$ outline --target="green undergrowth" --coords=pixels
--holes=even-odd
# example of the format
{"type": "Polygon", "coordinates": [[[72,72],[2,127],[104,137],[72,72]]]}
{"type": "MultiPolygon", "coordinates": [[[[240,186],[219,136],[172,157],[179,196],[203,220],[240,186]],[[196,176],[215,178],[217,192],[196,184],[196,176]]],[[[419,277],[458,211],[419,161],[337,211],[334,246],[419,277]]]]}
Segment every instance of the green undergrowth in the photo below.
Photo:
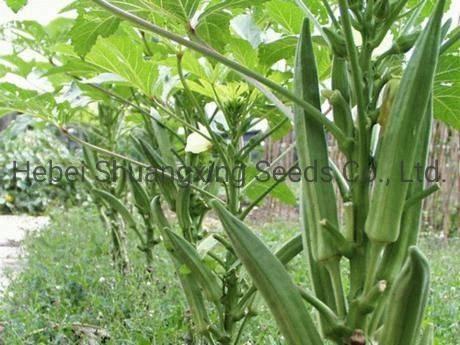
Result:
{"type": "MultiPolygon", "coordinates": [[[[66,213],[57,213],[52,216],[51,225],[39,233],[28,237],[25,241],[26,255],[23,259],[24,270],[18,274],[0,299],[0,344],[162,344],[188,344],[188,317],[187,308],[170,260],[160,245],[155,248],[156,263],[153,279],[145,274],[143,253],[137,250],[130,250],[132,271],[124,276],[111,264],[108,237],[95,212],[91,210],[72,210],[66,213]]],[[[436,340],[439,345],[454,345],[460,337],[458,318],[460,314],[460,268],[458,254],[460,242],[454,239],[447,245],[431,238],[422,240],[422,247],[432,261],[432,287],[426,322],[436,325],[436,340]]],[[[248,323],[240,344],[282,344],[268,310],[259,304],[257,317],[248,323]]],[[[295,225],[287,223],[259,225],[258,231],[271,248],[286,240],[296,232],[295,225]]],[[[289,266],[297,283],[304,285],[309,283],[302,280],[305,275],[301,270],[303,257],[298,257],[289,266]]],[[[134,237],[130,244],[135,247],[134,237]]]]}

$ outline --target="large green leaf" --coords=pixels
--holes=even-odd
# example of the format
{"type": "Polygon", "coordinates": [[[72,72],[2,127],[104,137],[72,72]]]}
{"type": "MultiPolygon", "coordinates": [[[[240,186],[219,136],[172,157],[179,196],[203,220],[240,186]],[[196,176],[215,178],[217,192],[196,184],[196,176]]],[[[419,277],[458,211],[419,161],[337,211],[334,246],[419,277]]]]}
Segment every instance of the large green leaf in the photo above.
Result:
{"type": "Polygon", "coordinates": [[[153,86],[158,76],[158,70],[156,65],[151,61],[146,61],[143,56],[143,49],[142,45],[127,39],[122,36],[112,36],[108,38],[99,38],[97,42],[86,58],[87,61],[97,67],[103,72],[113,73],[118,75],[133,86],[139,89],[147,96],[151,96],[153,91],[153,86]]]}
{"type": "Polygon", "coordinates": [[[262,44],[259,48],[259,59],[261,63],[269,67],[270,67],[277,62],[285,58],[294,57],[295,51],[297,44],[297,39],[292,36],[288,36],[272,42],[266,44],[262,44]]]}
{"type": "Polygon", "coordinates": [[[119,25],[120,21],[118,18],[111,15],[106,11],[100,10],[94,10],[88,13],[86,12],[81,12],[77,18],[73,27],[70,33],[72,44],[76,53],[83,57],[89,52],[99,36],[107,37],[115,33],[119,25]]]}
{"type": "Polygon", "coordinates": [[[116,0],[112,2],[115,5],[139,16],[154,20],[158,24],[162,24],[179,29],[184,30],[197,11],[200,4],[200,0],[132,0],[128,2],[123,0],[116,0]]]}
{"type": "Polygon", "coordinates": [[[294,3],[288,1],[280,0],[274,0],[266,3],[266,8],[268,12],[268,17],[274,21],[290,33],[294,34],[298,34],[300,31],[304,17],[304,15],[294,3]]]}
{"type": "MultiPolygon", "coordinates": [[[[211,0],[209,4],[199,18],[202,20],[206,18],[222,11],[228,11],[236,9],[240,9],[249,8],[257,3],[253,0],[211,0]]],[[[258,0],[257,5],[262,4],[268,0],[258,0]]]]}
{"type": "Polygon", "coordinates": [[[257,70],[259,65],[258,62],[258,58],[256,50],[254,49],[248,41],[241,39],[235,39],[237,38],[231,40],[227,46],[227,49],[233,56],[237,61],[252,69],[257,70]]]}
{"type": "Polygon", "coordinates": [[[11,112],[17,112],[30,115],[56,124],[60,124],[68,122],[79,109],[77,108],[72,108],[68,102],[58,103],[56,102],[54,93],[40,93],[34,90],[22,89],[22,88],[10,83],[0,83],[0,117],[11,112]]]}
{"type": "Polygon", "coordinates": [[[220,51],[222,51],[225,46],[227,40],[230,36],[230,32],[229,27],[230,25],[231,15],[227,13],[223,12],[219,12],[209,16],[204,19],[199,21],[195,29],[198,36],[209,44],[214,48],[220,51]]]}
{"type": "Polygon", "coordinates": [[[158,8],[166,11],[175,15],[179,18],[184,19],[182,20],[187,21],[191,19],[197,10],[201,0],[162,0],[160,1],[150,1],[154,6],[158,6],[158,8]]]}
{"type": "Polygon", "coordinates": [[[438,71],[435,78],[434,89],[434,114],[437,119],[442,121],[456,129],[460,129],[460,116],[459,112],[460,106],[460,55],[446,54],[441,56],[438,65],[438,71]]]}
{"type": "Polygon", "coordinates": [[[6,4],[11,8],[12,11],[16,13],[27,4],[28,1],[26,0],[6,0],[6,4]]]}

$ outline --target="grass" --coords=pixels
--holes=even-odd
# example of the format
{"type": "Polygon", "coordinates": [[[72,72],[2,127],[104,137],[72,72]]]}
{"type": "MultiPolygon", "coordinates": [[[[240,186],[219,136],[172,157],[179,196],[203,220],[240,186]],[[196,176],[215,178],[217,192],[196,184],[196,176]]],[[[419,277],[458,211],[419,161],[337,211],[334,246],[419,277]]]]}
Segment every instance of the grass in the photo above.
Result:
{"type": "MultiPolygon", "coordinates": [[[[29,236],[25,242],[27,255],[24,259],[24,269],[14,280],[0,302],[0,344],[73,344],[97,344],[101,342],[90,343],[92,338],[96,341],[106,337],[105,344],[185,344],[188,335],[186,305],[168,257],[160,245],[156,249],[156,266],[153,279],[148,279],[145,275],[143,253],[133,247],[130,251],[132,271],[129,275],[121,275],[112,264],[110,258],[109,238],[94,212],[73,210],[69,212],[55,214],[49,227],[38,234],[29,236]]],[[[439,345],[455,345],[460,337],[458,318],[460,314],[460,268],[458,254],[460,242],[454,240],[448,245],[427,238],[421,242],[423,248],[432,262],[432,288],[426,321],[434,324],[436,328],[436,340],[439,345]]],[[[242,344],[279,344],[279,337],[268,311],[261,305],[258,317],[248,325],[242,344]]],[[[259,230],[266,241],[273,246],[293,234],[297,230],[289,225],[276,223],[263,225],[259,230]]],[[[294,279],[300,282],[305,275],[301,268],[301,257],[290,265],[294,270],[294,279]]]]}

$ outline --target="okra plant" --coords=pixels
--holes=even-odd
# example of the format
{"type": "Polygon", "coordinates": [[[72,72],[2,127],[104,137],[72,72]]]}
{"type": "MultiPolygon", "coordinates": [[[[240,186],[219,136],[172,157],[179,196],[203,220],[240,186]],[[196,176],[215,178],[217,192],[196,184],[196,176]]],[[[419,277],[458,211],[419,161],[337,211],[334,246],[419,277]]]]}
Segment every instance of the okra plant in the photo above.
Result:
{"type": "MultiPolygon", "coordinates": [[[[107,213],[138,231],[149,269],[155,275],[152,248],[160,241],[168,249],[191,313],[190,344],[241,344],[246,323],[255,321],[259,294],[277,323],[283,342],[290,344],[433,344],[432,328],[421,330],[429,288],[429,264],[417,245],[423,199],[437,190],[437,184],[426,186],[411,167],[426,168],[431,124],[435,115],[458,128],[458,122],[440,113],[438,91],[447,83],[436,76],[438,60],[449,61],[458,54],[459,28],[442,19],[447,1],[372,0],[272,1],[116,1],[74,1],[66,10],[76,10],[78,17],[63,36],[70,37],[73,48],[50,44],[39,52],[49,60],[42,67],[50,78],[77,84],[82,95],[99,102],[116,102],[137,130],[131,131],[132,152],[118,152],[117,144],[107,147],[76,138],[85,148],[85,161],[94,168],[95,155],[106,155],[139,167],[205,166],[204,170],[188,172],[187,181],[168,173],[154,190],[135,180],[108,190],[93,189],[107,213]],[[301,180],[299,233],[273,253],[249,227],[245,218],[269,194],[290,200],[291,192],[283,181],[260,184],[249,157],[267,137],[280,137],[293,126],[295,134],[297,163],[288,171],[306,171],[309,166],[332,167],[334,184],[306,175],[301,180]],[[246,186],[236,185],[243,172],[229,181],[218,175],[215,181],[203,181],[200,176],[220,164],[232,172],[241,165],[250,176],[246,186]],[[298,286],[284,266],[302,252],[310,286],[298,286]],[[330,159],[328,145],[334,139],[348,163],[342,172],[330,159]],[[271,128],[245,143],[244,136],[260,120],[267,119],[271,128]],[[207,228],[204,224],[210,210],[218,216],[224,232],[207,228]],[[132,213],[133,209],[143,218],[140,223],[132,213]]],[[[4,100],[7,109],[33,113],[65,128],[70,119],[50,116],[63,111],[53,102],[54,113],[39,96],[26,107],[12,100],[4,100]]],[[[34,41],[26,41],[26,47],[36,49],[34,41]]],[[[123,236],[114,235],[114,243],[123,236]]]]}

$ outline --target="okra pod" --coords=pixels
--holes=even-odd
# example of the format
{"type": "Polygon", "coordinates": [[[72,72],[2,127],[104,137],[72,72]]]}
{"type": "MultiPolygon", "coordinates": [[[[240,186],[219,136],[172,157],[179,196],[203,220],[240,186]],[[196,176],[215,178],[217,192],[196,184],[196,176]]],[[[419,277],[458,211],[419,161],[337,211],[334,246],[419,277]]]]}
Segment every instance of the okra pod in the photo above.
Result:
{"type": "Polygon", "coordinates": [[[429,289],[429,265],[423,254],[415,247],[411,247],[406,261],[402,270],[391,287],[381,338],[378,344],[385,345],[410,345],[414,344],[417,338],[427,300],[429,289]]]}
{"type": "Polygon", "coordinates": [[[172,231],[166,228],[163,233],[167,236],[168,243],[171,247],[171,253],[178,261],[182,265],[187,267],[203,289],[208,299],[214,303],[218,304],[221,297],[221,289],[217,276],[208,268],[199,255],[194,247],[187,241],[172,231]]]}
{"type": "Polygon", "coordinates": [[[130,181],[131,190],[133,195],[135,204],[136,206],[144,216],[146,215],[150,216],[150,210],[151,212],[150,205],[150,199],[147,192],[143,186],[136,180],[134,179],[130,181]]]}
{"type": "MultiPolygon", "coordinates": [[[[313,183],[308,183],[302,179],[301,213],[303,241],[309,267],[309,271],[317,296],[335,311],[344,303],[335,296],[332,286],[337,285],[333,281],[330,273],[331,267],[322,264],[338,266],[341,253],[339,248],[334,244],[333,236],[319,223],[323,219],[327,219],[332,226],[338,227],[335,195],[332,184],[320,181],[313,183]]],[[[316,66],[308,19],[305,19],[303,25],[297,48],[295,70],[295,93],[301,98],[313,104],[316,108],[320,109],[320,103],[318,81],[316,66]]],[[[328,157],[325,133],[322,126],[312,123],[301,108],[295,107],[294,125],[296,138],[297,151],[299,158],[299,166],[304,168],[313,164],[316,159],[319,166],[328,166],[328,157]]],[[[332,331],[326,321],[321,318],[322,332],[326,335],[332,331]]],[[[332,267],[332,271],[338,271],[332,267]]]]}
{"type": "Polygon", "coordinates": [[[341,58],[346,58],[347,56],[347,51],[345,41],[343,37],[342,37],[334,31],[330,29],[325,27],[323,29],[328,39],[335,56],[337,56],[341,58]]]}
{"type": "MultiPolygon", "coordinates": [[[[386,247],[382,260],[381,271],[378,276],[382,279],[391,281],[400,269],[407,254],[408,247],[416,245],[420,228],[420,223],[422,211],[422,200],[404,210],[401,222],[401,234],[397,242],[392,243],[386,247]]],[[[416,148],[415,161],[421,165],[421,170],[425,171],[428,155],[428,150],[431,134],[431,126],[433,118],[433,113],[432,102],[431,100],[424,115],[421,119],[422,125],[426,130],[422,131],[416,148]]],[[[410,184],[407,198],[417,194],[424,190],[424,183],[417,181],[416,172],[414,171],[412,178],[415,181],[410,184]]]]}
{"type": "Polygon", "coordinates": [[[156,121],[152,121],[152,128],[154,132],[156,141],[160,152],[164,162],[168,166],[173,167],[176,171],[176,162],[174,154],[172,152],[173,147],[170,140],[167,130],[161,125],[156,121]]]}
{"type": "Polygon", "coordinates": [[[438,58],[440,41],[440,27],[445,0],[440,0],[424,31],[417,42],[415,51],[409,62],[401,80],[399,91],[396,96],[394,104],[390,112],[390,118],[383,139],[381,151],[379,155],[379,165],[376,176],[376,185],[372,197],[365,228],[366,233],[370,239],[376,242],[387,243],[395,242],[398,238],[400,233],[400,224],[408,189],[408,183],[403,181],[400,169],[402,162],[407,167],[412,167],[414,162],[416,145],[421,131],[427,129],[421,127],[420,115],[425,113],[432,88],[438,58]],[[384,181],[390,181],[387,185],[384,181]]]}
{"type": "MultiPolygon", "coordinates": [[[[335,194],[331,183],[323,182],[319,180],[314,183],[308,183],[302,180],[302,198],[305,202],[307,220],[312,242],[313,256],[316,261],[323,261],[341,255],[332,237],[321,225],[320,220],[325,219],[337,228],[338,224],[335,194]]],[[[309,120],[302,108],[295,107],[295,130],[299,164],[302,170],[316,163],[322,167],[329,164],[325,130],[322,126],[309,120]]],[[[295,93],[301,98],[320,109],[320,98],[316,65],[308,20],[306,19],[303,24],[302,31],[297,50],[295,70],[295,93]]]]}
{"type": "MultiPolygon", "coordinates": [[[[191,311],[192,317],[199,333],[204,334],[208,333],[208,330],[210,326],[209,319],[206,309],[205,303],[199,283],[192,274],[184,273],[181,269],[182,264],[171,254],[170,254],[174,263],[176,271],[180,279],[184,293],[191,311]]],[[[169,240],[168,231],[170,231],[170,225],[164,214],[161,206],[160,197],[157,196],[153,198],[151,205],[152,212],[156,219],[159,228],[164,237],[166,246],[171,246],[169,240]]]]}
{"type": "MultiPolygon", "coordinates": [[[[168,203],[172,211],[175,211],[176,207],[177,188],[174,182],[174,176],[170,178],[166,176],[163,176],[161,172],[158,172],[159,178],[161,183],[158,184],[163,196],[168,203]]],[[[142,139],[135,139],[134,141],[140,153],[144,155],[146,159],[153,167],[157,169],[163,169],[166,165],[162,159],[154,149],[149,143],[142,139]]]]}
{"type": "Polygon", "coordinates": [[[294,345],[317,345],[322,344],[320,337],[297,288],[281,262],[246,225],[233,215],[219,202],[212,200],[210,204],[218,215],[229,238],[236,254],[243,264],[269,307],[281,331],[289,344],[294,345]]]}

